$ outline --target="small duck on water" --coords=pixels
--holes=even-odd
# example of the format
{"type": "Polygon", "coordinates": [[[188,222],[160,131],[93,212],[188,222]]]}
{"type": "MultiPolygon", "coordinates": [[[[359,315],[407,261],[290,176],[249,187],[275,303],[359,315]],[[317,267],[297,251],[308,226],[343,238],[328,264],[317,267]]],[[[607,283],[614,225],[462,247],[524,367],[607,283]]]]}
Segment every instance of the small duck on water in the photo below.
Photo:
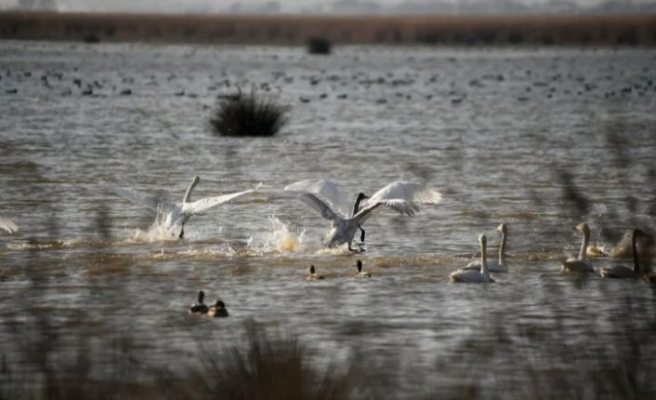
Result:
{"type": "Polygon", "coordinates": [[[216,317],[228,317],[229,315],[227,310],[223,301],[219,300],[217,300],[215,304],[210,307],[207,313],[209,317],[215,318],[216,317]]]}
{"type": "Polygon", "coordinates": [[[355,276],[359,277],[363,277],[370,278],[372,273],[365,271],[362,270],[363,264],[361,260],[357,260],[356,266],[358,271],[357,275],[355,276]]]}
{"type": "Polygon", "coordinates": [[[309,275],[306,276],[306,280],[310,281],[311,280],[320,280],[324,279],[324,276],[316,273],[314,265],[311,265],[309,269],[309,275]]]}
{"type": "Polygon", "coordinates": [[[201,289],[198,293],[198,302],[191,305],[189,309],[189,313],[192,314],[206,314],[208,311],[208,306],[203,303],[204,297],[204,293],[201,289]]]}

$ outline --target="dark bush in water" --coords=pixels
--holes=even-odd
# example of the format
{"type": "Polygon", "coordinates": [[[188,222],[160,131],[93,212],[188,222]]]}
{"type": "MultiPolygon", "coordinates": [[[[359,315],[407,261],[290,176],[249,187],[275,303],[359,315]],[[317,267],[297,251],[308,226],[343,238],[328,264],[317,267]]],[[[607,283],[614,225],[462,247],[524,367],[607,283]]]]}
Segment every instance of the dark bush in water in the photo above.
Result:
{"type": "Polygon", "coordinates": [[[234,95],[227,96],[219,100],[211,118],[210,123],[213,133],[222,136],[275,136],[288,121],[287,115],[289,108],[276,102],[273,98],[266,96],[259,96],[254,93],[244,94],[240,91],[234,95]]]}

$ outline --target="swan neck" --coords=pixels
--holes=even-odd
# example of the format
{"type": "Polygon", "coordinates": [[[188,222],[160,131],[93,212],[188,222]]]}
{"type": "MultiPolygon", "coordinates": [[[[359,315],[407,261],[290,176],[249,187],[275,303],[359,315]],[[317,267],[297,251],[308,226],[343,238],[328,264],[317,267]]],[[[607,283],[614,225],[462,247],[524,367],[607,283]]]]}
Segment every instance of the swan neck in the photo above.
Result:
{"type": "Polygon", "coordinates": [[[506,237],[506,233],[502,232],[501,244],[500,245],[498,259],[499,257],[499,265],[505,265],[505,257],[506,237]]]}
{"type": "Polygon", "coordinates": [[[632,237],[632,247],[633,267],[634,273],[639,274],[641,269],[637,250],[637,235],[633,234],[632,237]]]}
{"type": "Polygon", "coordinates": [[[356,215],[358,213],[360,206],[360,204],[362,200],[360,197],[358,197],[355,202],[354,205],[352,212],[352,216],[356,215]]]}
{"type": "Polygon", "coordinates": [[[196,186],[199,182],[199,180],[195,179],[194,179],[188,188],[185,194],[183,199],[183,203],[190,202],[192,193],[196,186]]]}
{"type": "Polygon", "coordinates": [[[589,239],[589,232],[584,231],[583,234],[582,242],[580,250],[578,257],[579,260],[585,260],[586,258],[586,250],[588,245],[589,239]]]}
{"type": "Polygon", "coordinates": [[[487,264],[486,245],[483,243],[481,243],[481,273],[484,275],[488,278],[489,278],[489,273],[487,264]]]}

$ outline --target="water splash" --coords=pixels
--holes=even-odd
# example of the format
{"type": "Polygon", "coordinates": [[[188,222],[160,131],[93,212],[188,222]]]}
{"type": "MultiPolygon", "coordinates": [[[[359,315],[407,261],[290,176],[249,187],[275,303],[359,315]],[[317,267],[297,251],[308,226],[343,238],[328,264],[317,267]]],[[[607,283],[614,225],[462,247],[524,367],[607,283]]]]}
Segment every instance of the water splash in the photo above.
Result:
{"type": "Polygon", "coordinates": [[[301,252],[305,250],[305,229],[299,232],[295,232],[290,229],[288,225],[283,222],[275,216],[269,216],[268,221],[270,226],[270,230],[252,236],[248,241],[248,245],[251,249],[266,253],[270,252],[287,253],[301,252]]]}

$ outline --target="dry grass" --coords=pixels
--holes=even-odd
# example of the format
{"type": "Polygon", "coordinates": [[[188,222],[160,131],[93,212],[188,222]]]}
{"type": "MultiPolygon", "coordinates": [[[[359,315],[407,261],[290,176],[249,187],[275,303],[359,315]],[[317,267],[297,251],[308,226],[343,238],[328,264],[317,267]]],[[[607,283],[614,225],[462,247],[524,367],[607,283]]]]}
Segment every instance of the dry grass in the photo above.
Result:
{"type": "Polygon", "coordinates": [[[0,14],[0,38],[13,39],[83,40],[90,37],[102,41],[146,41],[214,43],[281,44],[303,45],[316,36],[338,44],[362,43],[453,45],[638,45],[653,46],[656,42],[656,16],[531,16],[527,17],[419,16],[376,17],[360,16],[233,16],[229,15],[195,16],[96,14],[58,14],[9,12],[0,14]]]}
{"type": "Polygon", "coordinates": [[[240,90],[237,94],[226,96],[219,100],[215,110],[210,120],[210,125],[214,133],[221,136],[234,136],[238,137],[253,136],[267,137],[276,135],[288,121],[287,114],[289,110],[286,106],[280,105],[270,96],[255,93],[245,94],[240,90]]]}

